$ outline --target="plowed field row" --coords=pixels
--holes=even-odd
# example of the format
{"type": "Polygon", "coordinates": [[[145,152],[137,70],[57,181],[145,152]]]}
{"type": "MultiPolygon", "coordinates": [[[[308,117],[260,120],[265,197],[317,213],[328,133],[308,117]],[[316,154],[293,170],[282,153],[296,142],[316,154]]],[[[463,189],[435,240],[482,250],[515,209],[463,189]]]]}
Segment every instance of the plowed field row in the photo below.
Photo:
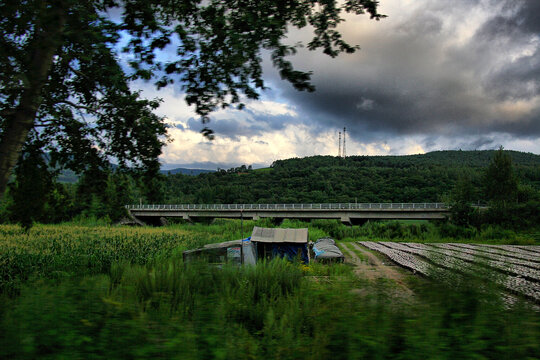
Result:
{"type": "MultiPolygon", "coordinates": [[[[505,257],[501,252],[495,253],[482,251],[482,247],[476,245],[462,246],[455,244],[428,244],[381,242],[358,242],[363,246],[381,253],[387,256],[397,264],[426,276],[444,276],[446,271],[448,275],[461,274],[478,277],[491,281],[510,292],[522,295],[537,302],[540,302],[540,270],[535,261],[520,260],[514,257],[505,257]]],[[[526,248],[518,248],[525,255],[533,260],[538,260],[535,252],[526,253],[526,248]]],[[[510,253],[510,249],[501,249],[510,253]]]]}
{"type": "Polygon", "coordinates": [[[503,248],[497,248],[490,246],[481,245],[459,244],[455,244],[447,244],[460,248],[464,248],[476,251],[480,254],[483,253],[494,255],[498,255],[504,257],[508,262],[513,261],[517,261],[514,263],[529,266],[528,263],[534,263],[533,267],[540,268],[540,255],[533,252],[527,252],[521,249],[516,249],[516,252],[504,250],[503,248]]]}

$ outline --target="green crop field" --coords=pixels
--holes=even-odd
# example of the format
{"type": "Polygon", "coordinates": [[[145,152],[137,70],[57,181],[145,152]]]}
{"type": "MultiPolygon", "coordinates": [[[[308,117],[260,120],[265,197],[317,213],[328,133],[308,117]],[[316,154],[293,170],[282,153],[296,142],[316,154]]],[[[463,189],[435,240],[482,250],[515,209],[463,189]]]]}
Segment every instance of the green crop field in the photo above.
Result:
{"type": "MultiPolygon", "coordinates": [[[[210,267],[204,264],[182,264],[181,251],[208,243],[240,238],[242,232],[248,235],[254,223],[222,220],[210,225],[177,224],[161,228],[130,228],[86,224],[36,225],[27,233],[15,225],[0,225],[1,304],[0,309],[0,358],[110,358],[249,359],[255,358],[276,359],[299,358],[306,359],[471,358],[540,358],[540,314],[526,302],[519,302],[510,307],[493,294],[497,289],[487,289],[473,280],[449,284],[434,282],[403,272],[403,279],[414,294],[406,297],[399,294],[401,286],[390,279],[370,280],[358,274],[351,264],[320,265],[312,264],[308,266],[277,260],[248,267],[210,267]]],[[[347,228],[336,222],[324,221],[309,223],[286,221],[282,226],[297,227],[309,225],[311,238],[328,235],[352,239],[362,231],[380,231],[382,237],[391,235],[377,228],[347,228]]],[[[400,224],[401,235],[420,237],[435,230],[424,224],[400,224]]],[[[386,224],[397,233],[394,222],[386,224]]]]}

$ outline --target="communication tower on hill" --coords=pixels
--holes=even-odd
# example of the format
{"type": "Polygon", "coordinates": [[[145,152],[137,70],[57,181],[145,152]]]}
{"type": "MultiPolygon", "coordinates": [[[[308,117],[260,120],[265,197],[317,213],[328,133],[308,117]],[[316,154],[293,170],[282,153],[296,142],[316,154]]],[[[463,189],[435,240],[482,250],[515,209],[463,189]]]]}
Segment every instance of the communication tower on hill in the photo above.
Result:
{"type": "Polygon", "coordinates": [[[344,126],[343,131],[343,146],[342,157],[345,158],[346,156],[346,129],[344,126]]]}
{"type": "Polygon", "coordinates": [[[338,157],[341,157],[341,132],[339,132],[339,138],[338,153],[338,157]]]}

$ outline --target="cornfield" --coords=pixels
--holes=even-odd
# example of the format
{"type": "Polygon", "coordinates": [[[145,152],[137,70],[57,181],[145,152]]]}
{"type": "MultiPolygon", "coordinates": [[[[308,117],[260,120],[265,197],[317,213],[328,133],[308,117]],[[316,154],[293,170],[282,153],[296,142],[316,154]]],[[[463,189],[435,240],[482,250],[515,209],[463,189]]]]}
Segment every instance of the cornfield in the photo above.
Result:
{"type": "Polygon", "coordinates": [[[144,265],[158,258],[169,258],[181,253],[186,248],[198,246],[203,240],[194,234],[181,229],[161,228],[145,228],[111,227],[103,226],[93,227],[69,225],[37,225],[26,234],[18,225],[0,225],[0,293],[17,294],[22,283],[30,279],[51,278],[62,278],[77,275],[88,275],[102,273],[109,273],[112,264],[116,262],[127,262],[133,264],[144,265]]]}

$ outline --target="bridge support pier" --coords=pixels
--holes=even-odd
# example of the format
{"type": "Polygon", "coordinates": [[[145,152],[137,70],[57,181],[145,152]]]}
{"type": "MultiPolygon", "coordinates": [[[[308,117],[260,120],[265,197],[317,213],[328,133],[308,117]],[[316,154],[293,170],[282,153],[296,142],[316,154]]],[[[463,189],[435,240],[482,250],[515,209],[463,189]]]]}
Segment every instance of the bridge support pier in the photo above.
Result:
{"type": "Polygon", "coordinates": [[[357,225],[361,226],[368,222],[368,219],[362,218],[352,218],[350,219],[351,225],[357,225]]]}
{"type": "Polygon", "coordinates": [[[135,217],[134,215],[134,219],[135,218],[137,223],[141,223],[144,225],[154,226],[154,227],[167,225],[166,224],[168,223],[165,217],[149,217],[151,216],[145,217],[135,217]]]}
{"type": "Polygon", "coordinates": [[[194,223],[199,223],[208,225],[213,223],[215,219],[216,218],[210,217],[190,217],[190,221],[194,223]]]}

